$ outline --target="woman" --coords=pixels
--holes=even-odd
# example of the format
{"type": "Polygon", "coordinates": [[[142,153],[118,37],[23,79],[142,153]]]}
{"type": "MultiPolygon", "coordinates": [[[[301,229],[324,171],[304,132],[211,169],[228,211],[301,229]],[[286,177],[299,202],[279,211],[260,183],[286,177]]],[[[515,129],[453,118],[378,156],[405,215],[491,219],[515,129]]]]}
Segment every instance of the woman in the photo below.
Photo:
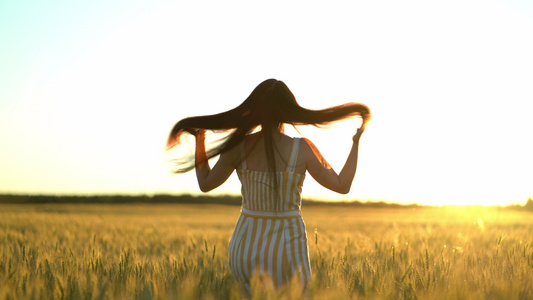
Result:
{"type": "Polygon", "coordinates": [[[258,85],[244,102],[236,108],[220,114],[187,118],[178,122],[171,131],[167,146],[172,148],[180,144],[181,136],[187,132],[196,135],[195,160],[179,157],[177,173],[185,172],[195,167],[200,190],[206,192],[222,185],[235,169],[242,184],[242,205],[241,212],[229,245],[229,259],[230,269],[247,294],[251,294],[250,283],[254,276],[271,282],[275,287],[280,288],[296,276],[305,290],[311,277],[306,230],[301,214],[301,191],[306,171],[319,183],[330,190],[345,194],[349,191],[356,171],[359,139],[370,116],[369,108],[362,104],[349,103],[320,110],[309,110],[299,106],[293,94],[281,80],[269,79],[258,85]],[[291,138],[283,134],[284,125],[322,125],[354,116],[363,117],[363,124],[352,138],[353,144],[344,166],[339,174],[335,172],[309,139],[291,138]],[[226,132],[227,136],[213,145],[205,146],[206,130],[226,132]],[[221,155],[213,168],[209,166],[208,159],[217,155],[221,155]],[[194,161],[194,166],[189,162],[194,161]]]}

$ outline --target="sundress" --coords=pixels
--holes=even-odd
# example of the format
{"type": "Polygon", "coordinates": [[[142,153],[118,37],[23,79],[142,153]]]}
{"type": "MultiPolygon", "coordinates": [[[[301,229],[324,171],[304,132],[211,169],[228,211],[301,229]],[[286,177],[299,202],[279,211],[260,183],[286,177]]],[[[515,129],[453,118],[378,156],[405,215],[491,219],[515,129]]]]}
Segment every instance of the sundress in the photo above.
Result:
{"type": "Polygon", "coordinates": [[[248,295],[251,291],[250,286],[251,278],[257,275],[270,279],[275,287],[279,288],[291,281],[294,276],[298,277],[301,286],[305,290],[311,278],[307,233],[301,210],[301,193],[305,174],[295,173],[295,167],[299,150],[300,138],[294,138],[288,165],[286,171],[277,172],[278,189],[279,197],[275,197],[275,192],[268,172],[248,170],[244,156],[244,145],[242,149],[243,156],[241,167],[236,170],[242,185],[242,202],[241,213],[239,217],[229,245],[229,266],[234,276],[248,295]]]}

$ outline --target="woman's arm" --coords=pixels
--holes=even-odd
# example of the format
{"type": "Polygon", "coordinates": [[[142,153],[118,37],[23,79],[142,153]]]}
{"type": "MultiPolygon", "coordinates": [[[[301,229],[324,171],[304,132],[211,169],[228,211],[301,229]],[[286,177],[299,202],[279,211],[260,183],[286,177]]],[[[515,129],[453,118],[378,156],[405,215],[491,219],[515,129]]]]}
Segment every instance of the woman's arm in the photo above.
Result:
{"type": "Polygon", "coordinates": [[[360,137],[364,131],[364,128],[359,128],[353,138],[353,143],[344,166],[339,174],[336,173],[322,155],[318,149],[310,140],[306,140],[310,150],[307,155],[307,169],[310,175],[319,183],[323,186],[333,191],[343,194],[347,194],[350,189],[356,172],[358,157],[358,149],[360,137]]]}
{"type": "Polygon", "coordinates": [[[216,188],[226,181],[235,169],[235,162],[234,157],[236,153],[235,149],[230,150],[221,154],[219,159],[213,168],[211,169],[208,162],[205,149],[205,130],[200,129],[196,136],[196,146],[195,159],[196,173],[199,186],[202,192],[207,192],[216,188]]]}

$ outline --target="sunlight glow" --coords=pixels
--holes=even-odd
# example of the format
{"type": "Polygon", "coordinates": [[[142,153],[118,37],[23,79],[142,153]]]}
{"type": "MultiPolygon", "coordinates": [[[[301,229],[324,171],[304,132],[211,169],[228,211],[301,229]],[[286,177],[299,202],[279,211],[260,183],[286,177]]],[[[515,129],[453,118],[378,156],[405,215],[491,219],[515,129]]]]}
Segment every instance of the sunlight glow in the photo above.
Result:
{"type": "MultiPolygon", "coordinates": [[[[217,113],[233,108],[242,102],[260,81],[272,77],[285,81],[301,105],[310,108],[321,108],[346,102],[363,102],[371,108],[373,116],[361,140],[358,170],[351,192],[344,196],[325,190],[308,177],[304,190],[304,197],[338,200],[384,201],[401,203],[502,205],[526,202],[533,194],[532,124],[530,120],[533,74],[533,40],[529,38],[533,27],[533,9],[519,1],[384,1],[361,2],[339,1],[328,3],[274,1],[272,5],[262,6],[246,1],[206,2],[133,1],[126,4],[114,1],[89,8],[79,4],[55,3],[34,11],[21,4],[1,4],[0,17],[7,26],[0,26],[2,46],[0,60],[4,67],[0,72],[0,137],[2,141],[0,160],[0,193],[198,193],[194,172],[178,176],[171,175],[163,151],[169,130],[176,121],[187,116],[217,113]]],[[[342,168],[359,120],[340,123],[330,129],[303,127],[298,132],[289,130],[289,135],[304,135],[313,141],[337,172],[342,168]]],[[[235,176],[213,194],[239,194],[240,186],[235,176]]]]}

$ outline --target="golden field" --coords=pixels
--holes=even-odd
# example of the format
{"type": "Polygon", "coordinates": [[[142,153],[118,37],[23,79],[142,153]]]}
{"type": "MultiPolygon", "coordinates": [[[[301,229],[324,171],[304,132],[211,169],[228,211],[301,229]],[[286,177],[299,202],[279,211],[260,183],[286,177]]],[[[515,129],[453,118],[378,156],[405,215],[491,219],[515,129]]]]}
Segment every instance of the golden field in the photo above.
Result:
{"type": "MultiPolygon", "coordinates": [[[[151,204],[0,204],[0,299],[239,299],[243,296],[228,267],[227,246],[240,209],[233,205],[151,204]]],[[[304,202],[303,212],[308,232],[313,278],[309,299],[533,299],[533,213],[508,209],[475,207],[413,208],[378,208],[339,206],[307,206],[304,202]]],[[[254,299],[300,298],[298,292],[289,287],[282,291],[255,291],[254,299]]]]}

